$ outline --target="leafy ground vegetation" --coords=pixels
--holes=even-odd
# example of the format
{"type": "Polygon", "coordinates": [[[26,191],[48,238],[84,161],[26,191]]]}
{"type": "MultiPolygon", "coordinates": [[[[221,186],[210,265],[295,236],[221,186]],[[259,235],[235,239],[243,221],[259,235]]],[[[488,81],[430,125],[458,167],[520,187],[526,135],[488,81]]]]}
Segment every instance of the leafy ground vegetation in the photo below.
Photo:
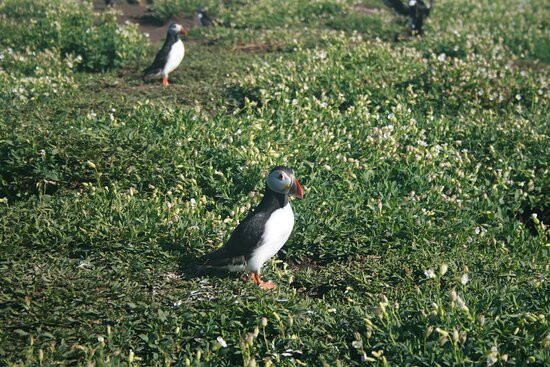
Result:
{"type": "MultiPolygon", "coordinates": [[[[173,74],[170,88],[142,81],[139,75],[158,49],[131,24],[117,25],[117,10],[94,11],[91,4],[62,0],[6,0],[0,3],[0,359],[0,365],[45,366],[60,364],[108,366],[172,365],[249,366],[347,365],[412,366],[541,366],[550,364],[549,211],[549,119],[550,5],[544,1],[504,1],[437,0],[423,38],[393,41],[408,25],[376,1],[266,1],[205,1],[220,23],[215,28],[191,29],[184,64],[173,74]],[[259,200],[266,171],[275,164],[291,165],[305,190],[305,199],[293,203],[296,216],[295,231],[277,259],[266,265],[265,277],[279,284],[275,291],[266,292],[236,276],[195,274],[195,259],[223,244],[239,220],[259,200]]],[[[167,19],[196,7],[194,2],[164,0],[152,3],[154,14],[167,19]]]]}

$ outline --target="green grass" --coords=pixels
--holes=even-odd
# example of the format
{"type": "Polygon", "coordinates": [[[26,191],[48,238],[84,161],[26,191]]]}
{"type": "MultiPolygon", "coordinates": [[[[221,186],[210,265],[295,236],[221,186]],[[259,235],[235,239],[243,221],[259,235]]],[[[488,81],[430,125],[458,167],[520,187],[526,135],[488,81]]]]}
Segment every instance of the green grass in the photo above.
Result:
{"type": "Polygon", "coordinates": [[[376,1],[225,2],[214,9],[222,25],[206,29],[191,29],[183,65],[171,76],[171,88],[141,81],[140,74],[160,45],[147,45],[133,27],[112,33],[109,39],[98,26],[92,38],[67,36],[50,22],[49,5],[59,10],[59,23],[70,24],[75,35],[86,34],[87,22],[105,22],[114,30],[114,17],[93,15],[91,7],[58,0],[33,2],[36,10],[28,15],[16,1],[0,5],[4,17],[0,74],[0,365],[45,366],[58,364],[110,366],[173,365],[259,366],[331,365],[427,366],[546,365],[550,363],[549,211],[549,151],[548,28],[549,8],[544,1],[477,2],[466,0],[436,2],[424,37],[396,43],[392,41],[407,25],[376,1]],[[305,191],[304,200],[292,202],[296,217],[296,229],[279,255],[265,266],[264,277],[279,284],[277,290],[268,293],[234,275],[195,274],[196,258],[222,245],[238,222],[259,201],[269,167],[284,163],[293,168],[305,191]],[[101,61],[123,39],[130,56],[111,63],[101,61]],[[34,22],[46,28],[19,45],[22,33],[36,30],[34,22]],[[28,30],[12,19],[34,18],[28,30]]]}

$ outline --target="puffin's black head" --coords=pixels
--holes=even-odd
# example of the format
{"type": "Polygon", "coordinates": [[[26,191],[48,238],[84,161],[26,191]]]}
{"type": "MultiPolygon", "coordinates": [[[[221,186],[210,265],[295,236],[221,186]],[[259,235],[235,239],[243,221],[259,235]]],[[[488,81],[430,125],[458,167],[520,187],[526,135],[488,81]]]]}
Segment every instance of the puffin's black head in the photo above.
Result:
{"type": "Polygon", "coordinates": [[[174,35],[181,34],[185,36],[187,36],[187,29],[183,26],[179,24],[175,23],[171,23],[169,27],[167,32],[169,33],[167,34],[172,34],[174,35]]]}
{"type": "Polygon", "coordinates": [[[269,174],[266,181],[267,187],[271,190],[277,193],[294,196],[301,199],[303,196],[303,192],[301,187],[298,181],[294,176],[292,169],[284,166],[277,166],[272,169],[269,174]]]}

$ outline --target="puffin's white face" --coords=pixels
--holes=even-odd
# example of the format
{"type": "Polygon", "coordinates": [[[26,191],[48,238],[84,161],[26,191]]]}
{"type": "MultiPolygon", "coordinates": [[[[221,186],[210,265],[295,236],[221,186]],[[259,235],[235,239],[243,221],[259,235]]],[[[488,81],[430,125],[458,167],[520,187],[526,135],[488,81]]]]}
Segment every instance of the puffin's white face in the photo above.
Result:
{"type": "Polygon", "coordinates": [[[276,169],[271,172],[267,178],[267,186],[273,191],[281,194],[285,194],[292,195],[299,198],[303,198],[303,193],[299,183],[292,173],[290,173],[282,169],[276,169]]]}
{"type": "Polygon", "coordinates": [[[187,31],[183,26],[179,24],[174,23],[170,25],[168,29],[168,32],[172,34],[180,34],[187,35],[187,31]]]}

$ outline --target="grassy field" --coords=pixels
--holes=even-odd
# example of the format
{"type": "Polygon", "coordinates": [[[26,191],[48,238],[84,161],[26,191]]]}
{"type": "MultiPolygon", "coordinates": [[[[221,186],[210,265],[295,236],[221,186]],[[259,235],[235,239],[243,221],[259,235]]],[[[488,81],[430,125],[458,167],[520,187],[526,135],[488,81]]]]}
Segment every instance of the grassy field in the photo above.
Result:
{"type": "MultiPolygon", "coordinates": [[[[95,12],[90,4],[65,0],[4,0],[0,6],[0,365],[13,366],[87,365],[92,366],[361,366],[548,366],[550,362],[549,126],[550,4],[542,0],[518,1],[437,0],[422,38],[394,41],[408,25],[376,0],[277,0],[203,1],[218,19],[219,27],[190,30],[184,62],[171,77],[171,87],[141,81],[140,74],[160,45],[150,43],[134,25],[117,25],[115,11],[95,12]],[[284,249],[264,269],[264,278],[279,284],[275,291],[265,291],[235,275],[204,275],[193,272],[198,257],[221,246],[241,218],[260,200],[267,171],[279,163],[292,167],[306,194],[302,201],[293,201],[296,227],[284,249]]],[[[163,20],[195,8],[197,1],[161,0],[152,3],[154,15],[163,20]]]]}

